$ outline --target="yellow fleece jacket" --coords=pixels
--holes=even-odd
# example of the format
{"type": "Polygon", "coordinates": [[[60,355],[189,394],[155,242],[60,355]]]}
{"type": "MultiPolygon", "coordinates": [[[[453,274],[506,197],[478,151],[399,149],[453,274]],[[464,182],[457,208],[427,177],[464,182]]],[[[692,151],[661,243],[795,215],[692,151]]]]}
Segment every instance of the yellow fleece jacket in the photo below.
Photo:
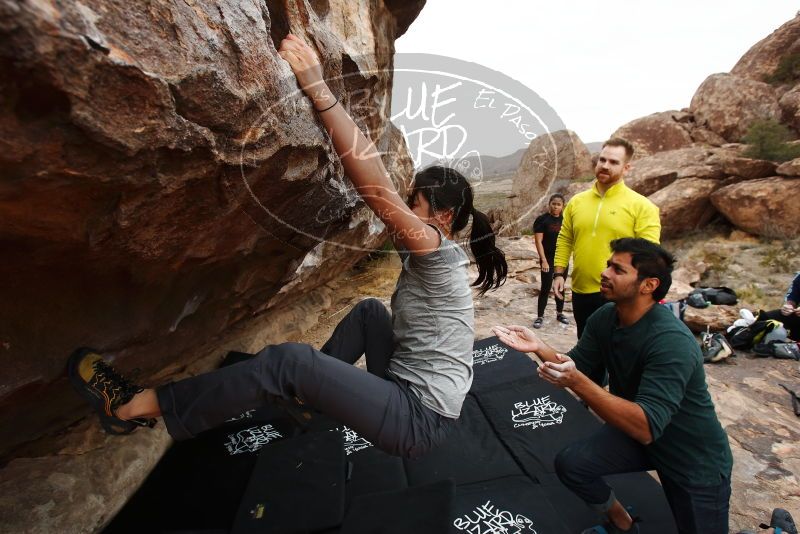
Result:
{"type": "Polygon", "coordinates": [[[645,197],[629,188],[621,181],[601,195],[595,182],[591,189],[575,195],[564,208],[562,226],[557,240],[555,267],[567,267],[571,256],[573,257],[572,280],[572,291],[582,294],[600,292],[600,274],[606,267],[606,263],[611,254],[610,243],[614,239],[626,237],[640,237],[659,244],[661,227],[658,207],[645,197]]]}

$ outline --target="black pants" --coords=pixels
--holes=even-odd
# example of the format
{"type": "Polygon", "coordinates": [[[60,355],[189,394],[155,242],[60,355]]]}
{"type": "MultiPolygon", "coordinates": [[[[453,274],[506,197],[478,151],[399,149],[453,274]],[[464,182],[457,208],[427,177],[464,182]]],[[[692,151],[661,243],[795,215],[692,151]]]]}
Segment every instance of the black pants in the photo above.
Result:
{"type": "MultiPolygon", "coordinates": [[[[540,292],[538,298],[538,302],[537,317],[542,317],[544,313],[552,286],[554,271],[554,258],[547,258],[550,268],[549,272],[540,272],[541,280],[540,292]]],[[[555,296],[557,314],[563,313],[564,304],[564,300],[555,296]]],[[[565,271],[564,276],[568,275],[568,271],[565,271]]]]}
{"type": "Polygon", "coordinates": [[[298,398],[311,407],[343,423],[389,454],[412,458],[418,457],[437,445],[444,439],[454,420],[440,415],[423,405],[407,387],[404,381],[384,378],[393,347],[391,321],[385,306],[375,299],[368,299],[359,303],[339,324],[323,348],[333,353],[328,355],[308,345],[295,343],[268,346],[251,359],[234,365],[166,385],[156,390],[161,411],[168,431],[175,440],[187,439],[223,423],[230,418],[269,402],[271,395],[287,399],[298,398]],[[352,365],[362,354],[366,354],[368,373],[352,365]]]}
{"type": "MultiPolygon", "coordinates": [[[[572,292],[572,299],[573,315],[576,323],[578,340],[580,339],[588,319],[595,311],[608,302],[600,293],[592,293],[584,294],[572,292]]],[[[600,386],[605,386],[608,382],[607,372],[603,368],[596,372],[586,375],[600,386]]]]}
{"type": "Polygon", "coordinates": [[[789,332],[789,338],[796,341],[800,341],[800,317],[794,314],[786,316],[782,314],[779,309],[766,312],[759,315],[759,319],[771,319],[780,321],[789,332]]]}
{"type": "Polygon", "coordinates": [[[600,292],[594,293],[577,293],[573,291],[572,298],[573,313],[577,328],[577,336],[580,339],[588,318],[598,309],[608,301],[604,298],[600,292]]]}
{"type": "MultiPolygon", "coordinates": [[[[602,477],[608,475],[651,470],[653,467],[643,446],[619,430],[606,424],[592,436],[568,446],[557,455],[555,462],[556,472],[562,483],[597,511],[603,513],[607,511],[615,500],[612,488],[606,484],[602,477]]],[[[729,476],[721,477],[719,484],[707,487],[691,486],[674,481],[659,471],[659,477],[680,534],[728,534],[729,501],[731,492],[729,476]]]]}

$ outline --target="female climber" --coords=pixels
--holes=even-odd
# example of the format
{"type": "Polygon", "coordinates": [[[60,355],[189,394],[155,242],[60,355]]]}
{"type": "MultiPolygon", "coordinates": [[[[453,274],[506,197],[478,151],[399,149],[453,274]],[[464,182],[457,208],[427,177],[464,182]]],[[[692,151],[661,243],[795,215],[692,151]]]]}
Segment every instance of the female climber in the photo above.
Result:
{"type": "Polygon", "coordinates": [[[472,187],[460,173],[444,167],[431,167],[416,174],[408,206],[397,193],[373,144],[367,140],[323,80],[320,63],[311,48],[291,33],[282,42],[278,54],[290,64],[303,91],[312,101],[356,190],[387,228],[404,262],[391,302],[392,314],[376,299],[363,300],[344,318],[320,351],[304,344],[286,343],[267,347],[248,361],[151,389],[136,386],[117,373],[96,351],[81,348],[71,356],[68,367],[71,382],[94,408],[107,432],[126,433],[152,422],[152,418],[162,416],[169,433],[176,439],[188,439],[239,414],[275,399],[296,400],[345,424],[384,451],[398,456],[418,457],[441,442],[458,416],[472,381],[472,348],[474,333],[474,312],[468,273],[469,258],[452,238],[472,220],[470,246],[480,272],[474,284],[482,292],[500,286],[508,271],[503,253],[495,247],[495,238],[486,216],[474,209],[472,187]],[[351,365],[365,354],[368,373],[351,365]]]}

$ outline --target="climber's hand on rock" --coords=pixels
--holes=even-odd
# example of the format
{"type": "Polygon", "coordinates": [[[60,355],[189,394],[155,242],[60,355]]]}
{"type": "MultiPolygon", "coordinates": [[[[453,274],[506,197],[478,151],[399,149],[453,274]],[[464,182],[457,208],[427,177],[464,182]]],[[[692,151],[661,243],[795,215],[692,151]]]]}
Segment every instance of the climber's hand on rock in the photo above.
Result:
{"type": "Polygon", "coordinates": [[[311,99],[316,109],[323,109],[331,102],[336,101],[324,81],[322,68],[318,58],[313,49],[298,37],[289,33],[281,42],[278,54],[289,63],[302,89],[311,99]]]}

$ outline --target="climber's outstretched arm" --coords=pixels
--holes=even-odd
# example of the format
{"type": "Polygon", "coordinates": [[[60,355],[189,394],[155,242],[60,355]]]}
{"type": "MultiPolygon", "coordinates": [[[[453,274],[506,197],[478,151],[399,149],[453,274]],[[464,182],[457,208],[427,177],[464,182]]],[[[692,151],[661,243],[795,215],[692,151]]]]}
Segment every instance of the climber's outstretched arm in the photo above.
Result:
{"type": "Polygon", "coordinates": [[[320,115],[323,123],[333,141],[334,147],[342,162],[346,173],[365,202],[385,224],[393,239],[412,253],[423,254],[437,249],[441,241],[437,232],[413,213],[400,196],[394,186],[373,143],[366,138],[337,100],[324,81],[321,66],[316,54],[309,46],[296,36],[290,34],[282,41],[278,54],[288,62],[296,76],[300,85],[320,115]]]}

